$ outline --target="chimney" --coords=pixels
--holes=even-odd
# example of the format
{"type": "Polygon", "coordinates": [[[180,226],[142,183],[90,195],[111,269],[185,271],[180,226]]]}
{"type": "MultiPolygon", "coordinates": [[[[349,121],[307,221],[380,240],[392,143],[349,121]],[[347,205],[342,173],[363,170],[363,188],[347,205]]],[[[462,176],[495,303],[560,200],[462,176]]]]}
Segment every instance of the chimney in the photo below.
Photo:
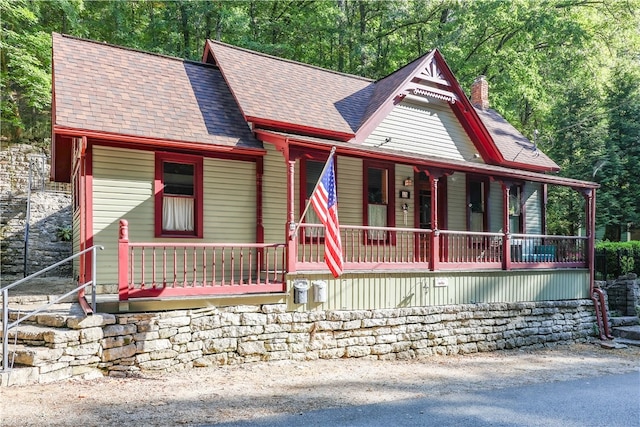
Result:
{"type": "Polygon", "coordinates": [[[488,90],[488,82],[483,74],[475,79],[471,86],[471,102],[473,106],[479,109],[484,110],[489,109],[488,90]]]}

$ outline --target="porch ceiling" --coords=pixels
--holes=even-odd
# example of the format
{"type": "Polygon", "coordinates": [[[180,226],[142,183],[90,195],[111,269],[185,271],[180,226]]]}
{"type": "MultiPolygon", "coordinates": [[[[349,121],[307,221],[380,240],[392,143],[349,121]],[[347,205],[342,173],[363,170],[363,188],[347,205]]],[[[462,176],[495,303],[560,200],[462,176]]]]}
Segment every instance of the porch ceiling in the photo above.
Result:
{"type": "Polygon", "coordinates": [[[331,146],[336,146],[339,155],[363,156],[412,165],[418,167],[429,167],[462,172],[488,175],[498,178],[533,181],[543,183],[578,188],[586,188],[591,189],[601,187],[598,183],[527,171],[480,163],[474,163],[431,156],[373,147],[367,147],[352,143],[267,130],[257,129],[256,136],[261,140],[268,143],[286,143],[311,148],[329,150],[331,146]]]}

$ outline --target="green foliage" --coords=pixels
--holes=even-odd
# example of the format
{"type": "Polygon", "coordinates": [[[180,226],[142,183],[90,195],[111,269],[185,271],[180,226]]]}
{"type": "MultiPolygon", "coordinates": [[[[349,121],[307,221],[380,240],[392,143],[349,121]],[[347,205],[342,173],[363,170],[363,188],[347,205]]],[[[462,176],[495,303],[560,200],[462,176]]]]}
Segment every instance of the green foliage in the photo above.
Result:
{"type": "Polygon", "coordinates": [[[640,265],[640,241],[614,242],[605,241],[596,243],[596,268],[599,273],[603,275],[606,269],[606,275],[605,279],[613,278],[633,272],[635,266],[640,265]]]}
{"type": "MultiPolygon", "coordinates": [[[[640,0],[593,2],[558,0],[523,0],[443,1],[403,0],[375,1],[336,0],[264,1],[249,0],[229,1],[108,1],[58,0],[45,2],[1,0],[2,28],[0,68],[2,135],[12,141],[29,140],[43,141],[50,136],[50,33],[54,31],[168,55],[199,60],[207,38],[322,67],[379,79],[432,49],[440,49],[464,89],[480,74],[485,75],[490,83],[491,106],[532,139],[536,128],[539,132],[538,145],[561,166],[563,177],[598,181],[602,186],[597,198],[598,225],[613,229],[629,223],[640,224],[640,75],[640,13],[640,0]]],[[[548,229],[572,233],[584,226],[584,200],[573,191],[549,188],[548,229]]]]}
{"type": "Polygon", "coordinates": [[[60,241],[71,241],[71,240],[73,236],[73,232],[72,227],[68,226],[63,226],[65,227],[58,227],[56,232],[57,236],[60,241]]]}

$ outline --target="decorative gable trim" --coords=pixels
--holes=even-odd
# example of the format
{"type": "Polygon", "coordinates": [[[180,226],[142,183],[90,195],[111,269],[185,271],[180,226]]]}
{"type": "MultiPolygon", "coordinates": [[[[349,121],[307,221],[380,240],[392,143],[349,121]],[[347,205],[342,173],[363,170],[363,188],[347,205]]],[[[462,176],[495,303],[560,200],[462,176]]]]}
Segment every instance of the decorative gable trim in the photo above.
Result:
{"type": "Polygon", "coordinates": [[[430,60],[422,70],[417,74],[422,80],[429,81],[433,83],[446,86],[450,86],[449,82],[442,73],[434,56],[431,56],[430,60]]]}

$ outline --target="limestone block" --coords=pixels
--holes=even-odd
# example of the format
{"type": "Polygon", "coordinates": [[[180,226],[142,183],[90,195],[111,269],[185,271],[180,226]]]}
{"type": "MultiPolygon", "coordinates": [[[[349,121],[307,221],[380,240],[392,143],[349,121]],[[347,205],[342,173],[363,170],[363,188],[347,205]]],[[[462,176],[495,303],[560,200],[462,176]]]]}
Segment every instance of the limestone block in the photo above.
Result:
{"type": "Polygon", "coordinates": [[[136,344],[131,344],[121,347],[116,347],[103,350],[101,358],[101,362],[108,362],[120,359],[131,357],[136,354],[136,344]]]}
{"type": "Polygon", "coordinates": [[[239,337],[245,337],[259,335],[264,333],[264,327],[262,326],[238,326],[236,329],[238,338],[239,337]]]}
{"type": "Polygon", "coordinates": [[[264,342],[258,341],[254,341],[250,342],[239,342],[237,351],[240,356],[254,355],[260,355],[268,353],[265,347],[264,342]]]}
{"type": "Polygon", "coordinates": [[[159,337],[160,338],[169,338],[177,334],[178,333],[178,329],[173,327],[169,328],[162,328],[158,331],[159,337]]]}
{"type": "Polygon", "coordinates": [[[218,328],[222,325],[221,320],[219,315],[212,315],[208,316],[200,317],[192,319],[191,324],[190,322],[190,327],[192,331],[203,331],[218,328]]]}
{"type": "Polygon", "coordinates": [[[330,311],[326,313],[326,319],[330,321],[344,321],[346,322],[351,320],[352,318],[351,312],[347,311],[330,311]]]}
{"type": "Polygon", "coordinates": [[[67,320],[67,316],[56,314],[55,315],[46,313],[48,314],[38,315],[36,317],[36,322],[40,325],[54,327],[64,327],[67,320]]]}
{"type": "Polygon", "coordinates": [[[311,332],[312,329],[314,324],[312,323],[292,323],[291,326],[291,332],[293,333],[308,332],[306,333],[311,332]]]}
{"type": "Polygon", "coordinates": [[[261,306],[261,312],[267,314],[274,314],[285,313],[287,309],[287,305],[285,304],[266,304],[261,306]]]}
{"type": "Polygon", "coordinates": [[[345,348],[345,357],[362,357],[367,356],[371,354],[371,347],[367,346],[350,346],[345,348]]]}
{"type": "Polygon", "coordinates": [[[154,331],[146,332],[140,332],[133,335],[134,340],[136,341],[155,340],[160,339],[160,335],[158,330],[154,331]]]}
{"type": "Polygon", "coordinates": [[[131,344],[133,340],[131,336],[127,335],[128,336],[118,336],[105,338],[100,341],[100,345],[101,345],[103,349],[107,349],[117,347],[122,347],[131,344]]]}
{"type": "Polygon", "coordinates": [[[238,314],[234,313],[230,313],[226,312],[228,313],[221,313],[220,315],[220,319],[221,325],[226,326],[237,326],[241,325],[241,316],[238,314]]]}
{"type": "Polygon", "coordinates": [[[286,351],[273,351],[275,352],[270,352],[266,354],[263,358],[263,360],[268,361],[287,360],[290,358],[290,354],[286,351]]]}
{"type": "Polygon", "coordinates": [[[202,350],[204,354],[206,354],[232,352],[236,351],[238,347],[238,342],[236,338],[222,338],[218,339],[212,339],[204,341],[202,350]]]}
{"type": "Polygon", "coordinates": [[[71,347],[66,347],[64,350],[64,354],[74,356],[78,356],[97,355],[100,349],[100,342],[93,342],[71,347]]]}
{"type": "Polygon", "coordinates": [[[191,333],[183,333],[175,335],[169,339],[172,344],[183,344],[187,343],[191,341],[191,333]]]}
{"type": "Polygon", "coordinates": [[[194,331],[192,334],[192,340],[195,341],[204,340],[208,339],[219,338],[223,336],[223,332],[222,328],[217,328],[219,329],[208,330],[204,330],[194,331]]]}
{"type": "Polygon", "coordinates": [[[98,341],[102,339],[104,335],[103,336],[103,331],[101,327],[96,327],[90,328],[80,330],[80,342],[84,344],[85,343],[98,341]]]}
{"type": "Polygon", "coordinates": [[[392,351],[392,346],[388,344],[377,344],[371,347],[371,354],[377,355],[381,355],[391,353],[392,351]]]}
{"type": "Polygon", "coordinates": [[[164,349],[166,350],[153,351],[148,353],[151,360],[155,360],[170,359],[170,360],[177,359],[177,357],[179,353],[176,351],[172,349],[164,349]]]}
{"type": "Polygon", "coordinates": [[[154,340],[136,341],[136,349],[137,353],[151,352],[154,351],[169,349],[172,347],[171,342],[167,339],[156,339],[154,340]]]}
{"type": "Polygon", "coordinates": [[[117,323],[114,314],[99,313],[101,314],[96,314],[82,318],[83,317],[72,317],[67,320],[67,326],[73,329],[80,329],[85,328],[100,327],[117,323]]]}
{"type": "Polygon", "coordinates": [[[54,344],[61,343],[66,343],[79,342],[81,338],[80,337],[80,333],[78,330],[62,329],[55,330],[51,330],[43,332],[43,338],[45,342],[54,344]]]}
{"type": "Polygon", "coordinates": [[[265,314],[257,313],[243,313],[241,316],[241,324],[249,326],[262,325],[267,325],[267,317],[265,314]]]}
{"type": "Polygon", "coordinates": [[[291,313],[284,313],[280,314],[277,314],[276,318],[276,322],[278,323],[285,324],[289,324],[293,322],[293,314],[291,313]]]}
{"type": "Polygon", "coordinates": [[[264,329],[264,333],[266,334],[279,333],[287,335],[287,332],[291,331],[291,325],[279,324],[271,323],[273,324],[269,324],[265,325],[264,329]]]}
{"type": "Polygon", "coordinates": [[[162,318],[157,321],[158,326],[160,329],[167,328],[176,328],[184,326],[189,326],[191,322],[191,317],[187,316],[175,316],[177,317],[162,318]]]}
{"type": "Polygon", "coordinates": [[[40,366],[40,374],[48,373],[54,371],[66,368],[70,366],[70,363],[66,362],[55,362],[57,363],[52,363],[40,366]]]}
{"type": "Polygon", "coordinates": [[[166,370],[170,368],[178,362],[172,359],[162,359],[160,360],[152,360],[145,362],[140,363],[140,368],[144,370],[166,370]]]}
{"type": "Polygon", "coordinates": [[[363,328],[367,328],[381,326],[385,326],[386,324],[386,319],[382,318],[377,318],[375,319],[363,319],[362,322],[362,326],[363,328]]]}
{"type": "Polygon", "coordinates": [[[391,326],[395,326],[404,325],[407,323],[407,318],[403,316],[404,317],[399,317],[391,318],[387,319],[387,325],[391,326]]]}
{"type": "Polygon", "coordinates": [[[39,368],[35,367],[22,367],[18,368],[15,368],[5,372],[0,372],[0,387],[13,386],[17,386],[37,383],[39,379],[39,368]]]}
{"type": "Polygon", "coordinates": [[[104,337],[110,337],[122,335],[131,335],[137,332],[136,325],[132,324],[113,324],[115,325],[110,325],[103,328],[103,333],[104,337]]]}
{"type": "Polygon", "coordinates": [[[71,378],[73,374],[73,369],[70,367],[65,367],[60,369],[49,372],[43,373],[41,372],[39,376],[39,383],[43,384],[53,382],[59,381],[65,379],[71,378]]]}
{"type": "Polygon", "coordinates": [[[329,331],[338,330],[342,327],[342,322],[340,321],[317,321],[315,324],[315,330],[318,331],[329,331]]]}

